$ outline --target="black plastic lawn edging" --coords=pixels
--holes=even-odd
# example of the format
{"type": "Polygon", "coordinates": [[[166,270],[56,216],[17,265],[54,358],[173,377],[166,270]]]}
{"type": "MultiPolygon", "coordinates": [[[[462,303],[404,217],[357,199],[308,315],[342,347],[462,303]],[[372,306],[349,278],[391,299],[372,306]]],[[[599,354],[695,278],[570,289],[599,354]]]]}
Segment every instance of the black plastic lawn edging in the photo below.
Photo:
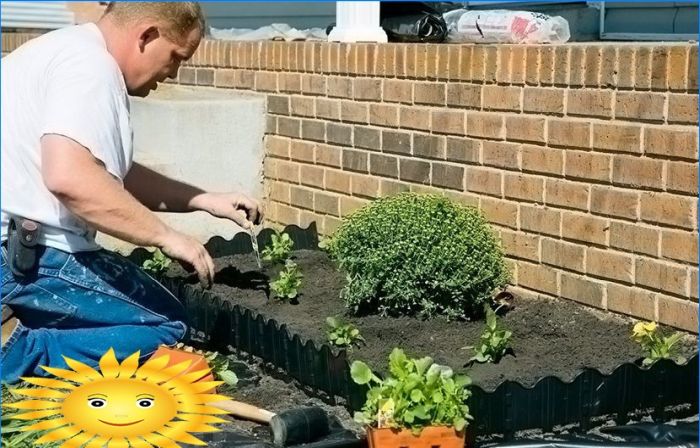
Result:
{"type": "MultiPolygon", "coordinates": [[[[630,413],[652,411],[655,418],[664,421],[669,408],[682,407],[687,414],[696,414],[698,409],[698,356],[696,352],[685,364],[680,365],[670,360],[660,360],[647,369],[632,363],[623,363],[607,375],[590,368],[582,370],[570,383],[553,376],[543,377],[530,388],[513,381],[505,381],[493,390],[486,390],[474,385],[468,404],[474,419],[470,425],[470,435],[503,434],[505,440],[510,440],[516,431],[530,429],[549,431],[556,426],[573,424],[586,431],[596,417],[611,416],[620,424],[626,422],[630,413]]],[[[226,352],[232,349],[258,358],[282,370],[315,393],[343,400],[350,410],[359,410],[365,401],[366,387],[354,384],[350,374],[350,365],[344,350],[336,353],[325,343],[318,348],[312,340],[305,341],[285,325],[239,305],[233,305],[225,299],[176,279],[164,278],[162,283],[182,300],[190,316],[194,339],[204,341],[210,348],[226,352]]],[[[215,237],[205,245],[214,258],[252,252],[250,236],[240,232],[231,241],[215,237]]],[[[318,250],[318,236],[313,223],[307,230],[291,225],[284,230],[293,240],[295,249],[318,250]]],[[[137,249],[128,257],[139,264],[150,256],[144,249],[137,249]]],[[[258,235],[258,243],[261,248],[269,243],[273,230],[265,229],[258,235]]]]}

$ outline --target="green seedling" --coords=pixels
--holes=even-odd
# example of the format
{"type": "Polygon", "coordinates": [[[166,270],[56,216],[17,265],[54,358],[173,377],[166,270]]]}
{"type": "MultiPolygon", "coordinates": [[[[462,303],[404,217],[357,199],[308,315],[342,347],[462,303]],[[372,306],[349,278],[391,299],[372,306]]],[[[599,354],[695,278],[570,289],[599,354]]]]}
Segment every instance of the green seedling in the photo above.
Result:
{"type": "MultiPolygon", "coordinates": [[[[642,363],[644,366],[648,366],[660,359],[670,359],[674,357],[676,350],[674,346],[682,338],[683,334],[678,332],[668,337],[663,334],[655,322],[640,322],[634,325],[631,338],[640,344],[646,356],[642,363]]],[[[676,362],[681,364],[687,360],[681,356],[676,356],[676,362]]]]}
{"type": "Polygon", "coordinates": [[[270,283],[270,287],[276,297],[285,300],[290,300],[296,298],[302,283],[303,276],[299,270],[297,264],[290,260],[285,261],[285,268],[279,274],[278,279],[270,283]]]}
{"type": "Polygon", "coordinates": [[[359,423],[375,427],[406,428],[411,429],[414,434],[419,434],[426,426],[450,426],[459,431],[464,429],[471,418],[466,400],[471,394],[468,388],[472,381],[467,375],[454,375],[452,368],[433,363],[433,358],[409,359],[402,350],[395,348],[389,356],[389,376],[381,380],[363,361],[354,361],[351,366],[351,375],[355,383],[369,386],[365,403],[361,411],[355,413],[355,420],[359,423]]]}
{"type": "Polygon", "coordinates": [[[271,244],[263,249],[262,256],[263,260],[271,262],[275,264],[283,264],[289,257],[294,244],[290,237],[287,233],[281,233],[277,230],[276,233],[271,236],[271,244]]]}
{"type": "Polygon", "coordinates": [[[475,355],[468,362],[474,361],[480,363],[490,362],[493,363],[498,363],[501,359],[510,350],[509,343],[513,332],[503,329],[500,325],[495,311],[487,304],[484,307],[486,318],[486,326],[480,337],[480,344],[475,349],[475,355]]]}
{"type": "Polygon", "coordinates": [[[329,342],[333,345],[339,347],[346,347],[350,348],[354,345],[358,345],[365,340],[360,333],[360,331],[353,324],[345,324],[336,318],[332,317],[326,318],[326,322],[329,328],[327,333],[329,342]]]}
{"type": "Polygon", "coordinates": [[[162,274],[167,270],[171,263],[171,259],[166,256],[160,249],[156,249],[153,253],[151,258],[143,262],[143,269],[153,275],[158,275],[162,274]]]}

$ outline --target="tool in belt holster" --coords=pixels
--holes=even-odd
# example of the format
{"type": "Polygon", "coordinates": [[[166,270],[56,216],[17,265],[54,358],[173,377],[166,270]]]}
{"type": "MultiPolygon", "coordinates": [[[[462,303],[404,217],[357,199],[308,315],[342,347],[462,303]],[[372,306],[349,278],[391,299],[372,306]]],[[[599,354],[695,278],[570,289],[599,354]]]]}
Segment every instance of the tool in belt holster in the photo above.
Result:
{"type": "Polygon", "coordinates": [[[11,271],[16,277],[23,278],[27,277],[35,271],[38,265],[38,252],[37,244],[41,227],[39,223],[31,220],[19,217],[11,217],[9,222],[8,231],[8,259],[11,271]]]}

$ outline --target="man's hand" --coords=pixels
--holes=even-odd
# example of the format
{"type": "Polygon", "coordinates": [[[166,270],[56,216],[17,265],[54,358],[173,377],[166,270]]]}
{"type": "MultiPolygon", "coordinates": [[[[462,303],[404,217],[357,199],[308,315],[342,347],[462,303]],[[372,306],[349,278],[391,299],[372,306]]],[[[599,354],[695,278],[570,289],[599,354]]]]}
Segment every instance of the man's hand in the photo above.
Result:
{"type": "Polygon", "coordinates": [[[195,239],[189,236],[172,230],[166,237],[161,244],[161,249],[163,253],[170,257],[193,267],[196,271],[201,284],[207,289],[213,284],[215,272],[215,268],[212,258],[202,244],[195,239]]]}
{"type": "Polygon", "coordinates": [[[263,215],[260,204],[255,200],[241,193],[203,193],[194,197],[191,201],[191,207],[197,210],[205,211],[214,216],[229,219],[245,229],[250,229],[253,225],[257,225],[262,221],[263,215]]]}

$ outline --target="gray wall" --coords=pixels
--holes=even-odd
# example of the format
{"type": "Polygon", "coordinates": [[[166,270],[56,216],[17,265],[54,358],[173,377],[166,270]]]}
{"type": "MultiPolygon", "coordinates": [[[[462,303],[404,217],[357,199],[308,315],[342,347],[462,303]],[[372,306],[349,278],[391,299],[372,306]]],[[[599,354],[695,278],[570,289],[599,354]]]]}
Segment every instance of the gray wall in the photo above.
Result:
{"type": "Polygon", "coordinates": [[[317,27],[325,28],[335,21],[335,2],[202,2],[207,18],[208,24],[215,28],[256,28],[274,23],[286,23],[298,29],[317,27]]]}

